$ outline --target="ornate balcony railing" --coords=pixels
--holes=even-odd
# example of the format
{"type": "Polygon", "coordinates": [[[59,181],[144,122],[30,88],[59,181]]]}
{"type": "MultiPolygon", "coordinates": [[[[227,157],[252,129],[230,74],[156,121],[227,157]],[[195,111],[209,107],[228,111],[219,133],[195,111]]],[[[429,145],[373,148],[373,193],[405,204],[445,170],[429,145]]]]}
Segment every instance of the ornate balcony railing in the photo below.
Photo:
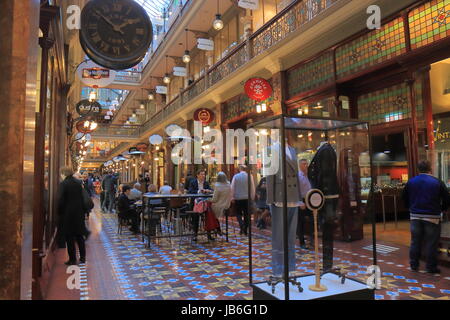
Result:
{"type": "Polygon", "coordinates": [[[253,51],[253,57],[257,56],[277,43],[285,38],[290,34],[296,31],[302,26],[316,18],[320,14],[341,0],[302,0],[288,7],[270,21],[261,29],[251,36],[253,51]]]}
{"type": "Polygon", "coordinates": [[[240,68],[265,51],[285,39],[291,34],[300,30],[303,26],[317,18],[321,14],[342,0],[298,0],[289,5],[261,28],[257,31],[247,40],[241,43],[226,56],[218,62],[207,72],[206,76],[202,76],[191,85],[183,91],[163,109],[157,113],[140,128],[140,133],[143,134],[151,128],[159,124],[174,113],[180,109],[186,104],[226,77],[235,72],[240,68]]]}
{"type": "Polygon", "coordinates": [[[140,126],[128,125],[130,126],[108,125],[101,125],[90,135],[95,139],[113,137],[129,139],[129,138],[134,139],[138,139],[139,130],[140,126]]]}
{"type": "Polygon", "coordinates": [[[214,66],[211,69],[208,73],[208,87],[212,86],[228,75],[234,72],[249,61],[251,56],[249,50],[249,46],[247,42],[243,42],[228,54],[226,58],[221,60],[214,66]]]}

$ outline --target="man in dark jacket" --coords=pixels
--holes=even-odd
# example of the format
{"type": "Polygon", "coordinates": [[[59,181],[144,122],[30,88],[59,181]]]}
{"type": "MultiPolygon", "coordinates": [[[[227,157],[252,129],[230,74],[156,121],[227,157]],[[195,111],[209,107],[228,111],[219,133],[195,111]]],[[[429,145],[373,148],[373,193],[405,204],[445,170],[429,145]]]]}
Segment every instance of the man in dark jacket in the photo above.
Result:
{"type": "MultiPolygon", "coordinates": [[[[199,194],[212,193],[211,187],[206,179],[206,172],[203,170],[199,170],[197,174],[197,179],[191,179],[188,191],[189,194],[199,194]]],[[[198,214],[194,214],[193,216],[192,214],[192,226],[195,236],[193,237],[193,241],[197,241],[197,237],[199,226],[199,216],[198,214]]],[[[193,198],[192,201],[192,205],[193,207],[194,200],[193,198]]]]}
{"type": "Polygon", "coordinates": [[[403,194],[403,198],[405,205],[410,210],[411,228],[410,266],[413,271],[418,271],[422,245],[424,245],[426,252],[426,272],[431,273],[441,273],[437,267],[438,245],[440,237],[442,212],[447,211],[449,204],[449,194],[446,186],[442,181],[431,175],[431,164],[427,161],[421,161],[418,165],[419,175],[409,180],[404,189],[403,194]]]}
{"type": "Polygon", "coordinates": [[[111,171],[104,178],[102,182],[102,188],[105,193],[104,207],[104,211],[110,212],[111,214],[114,207],[114,202],[116,189],[115,188],[116,180],[111,171]]]}
{"type": "Polygon", "coordinates": [[[65,238],[66,242],[69,259],[65,264],[68,265],[76,265],[77,263],[75,244],[77,241],[80,257],[80,263],[85,263],[86,259],[86,253],[84,236],[87,232],[84,215],[87,210],[84,206],[82,185],[79,180],[74,178],[72,169],[68,167],[61,168],[61,175],[64,180],[59,186],[58,195],[58,212],[60,221],[59,226],[62,229],[58,231],[65,238]]]}
{"type": "Polygon", "coordinates": [[[129,199],[130,192],[132,187],[126,185],[122,187],[122,192],[119,197],[118,202],[118,214],[120,218],[126,219],[130,219],[132,222],[132,226],[130,230],[135,234],[139,233],[139,218],[138,214],[134,208],[132,207],[132,203],[129,199]]]}

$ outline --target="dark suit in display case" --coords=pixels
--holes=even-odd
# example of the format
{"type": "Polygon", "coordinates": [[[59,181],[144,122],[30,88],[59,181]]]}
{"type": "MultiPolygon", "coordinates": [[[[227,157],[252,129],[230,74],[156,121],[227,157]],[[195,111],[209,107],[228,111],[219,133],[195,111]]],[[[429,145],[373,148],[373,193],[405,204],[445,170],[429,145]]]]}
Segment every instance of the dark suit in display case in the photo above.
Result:
{"type": "Polygon", "coordinates": [[[322,142],[318,150],[310,164],[308,170],[308,175],[312,188],[321,190],[325,196],[325,202],[324,206],[319,213],[319,223],[322,228],[323,256],[323,270],[326,271],[332,269],[333,265],[333,253],[334,231],[339,194],[339,188],[337,174],[337,157],[336,152],[332,146],[327,142],[322,142]]]}

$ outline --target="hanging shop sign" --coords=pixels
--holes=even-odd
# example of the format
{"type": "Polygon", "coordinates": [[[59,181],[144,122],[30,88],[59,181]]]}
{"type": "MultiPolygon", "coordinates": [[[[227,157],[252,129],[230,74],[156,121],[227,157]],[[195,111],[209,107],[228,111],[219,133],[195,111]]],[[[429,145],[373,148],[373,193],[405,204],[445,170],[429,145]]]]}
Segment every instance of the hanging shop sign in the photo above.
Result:
{"type": "Polygon", "coordinates": [[[168,92],[168,90],[166,86],[156,86],[155,89],[156,89],[156,93],[159,94],[167,94],[168,92]]]}
{"type": "Polygon", "coordinates": [[[78,114],[82,117],[88,116],[97,116],[101,113],[102,107],[98,102],[92,102],[88,100],[83,100],[79,102],[78,102],[76,106],[76,110],[78,114]]]}
{"type": "Polygon", "coordinates": [[[214,121],[215,116],[214,112],[209,109],[205,108],[203,108],[195,111],[194,116],[194,120],[202,122],[203,125],[207,125],[214,121]]]}
{"type": "Polygon", "coordinates": [[[146,110],[144,109],[138,109],[135,111],[137,115],[145,115],[146,114],[146,110]]]}
{"type": "Polygon", "coordinates": [[[174,67],[173,70],[173,75],[180,77],[186,77],[187,75],[187,69],[184,67],[174,67]]]}
{"type": "Polygon", "coordinates": [[[141,62],[147,53],[153,38],[153,27],[150,19],[146,11],[137,1],[121,0],[108,1],[102,0],[90,0],[84,7],[81,14],[81,27],[79,35],[81,45],[86,54],[96,63],[106,68],[114,70],[123,70],[131,68],[135,66],[141,62]]]}
{"type": "Polygon", "coordinates": [[[272,95],[273,91],[272,87],[268,81],[262,78],[250,78],[245,84],[244,88],[247,95],[250,99],[257,101],[262,101],[266,100],[272,95]]]}
{"type": "MultiPolygon", "coordinates": [[[[98,127],[91,127],[93,126],[86,127],[85,124],[86,121],[84,120],[80,120],[82,121],[78,121],[76,125],[76,128],[79,133],[85,134],[92,133],[98,127]]],[[[86,138],[88,137],[85,137],[87,141],[91,141],[86,138]]]]}
{"type": "Polygon", "coordinates": [[[143,152],[147,152],[149,146],[147,145],[149,144],[144,143],[140,143],[136,145],[136,149],[139,151],[143,152]]]}
{"type": "Polygon", "coordinates": [[[117,72],[100,66],[91,60],[87,60],[79,65],[76,72],[80,80],[86,85],[90,87],[100,87],[98,88],[106,87],[115,81],[116,76],[117,72]]]}
{"type": "Polygon", "coordinates": [[[214,41],[209,39],[199,38],[197,40],[197,48],[201,50],[208,51],[213,51],[214,49],[214,41]]]}
{"type": "Polygon", "coordinates": [[[146,153],[143,151],[138,150],[138,148],[137,147],[134,147],[130,148],[128,152],[130,156],[131,155],[141,155],[146,153]]]}
{"type": "Polygon", "coordinates": [[[252,10],[258,10],[259,6],[259,0],[239,0],[238,5],[239,7],[252,10]]]}

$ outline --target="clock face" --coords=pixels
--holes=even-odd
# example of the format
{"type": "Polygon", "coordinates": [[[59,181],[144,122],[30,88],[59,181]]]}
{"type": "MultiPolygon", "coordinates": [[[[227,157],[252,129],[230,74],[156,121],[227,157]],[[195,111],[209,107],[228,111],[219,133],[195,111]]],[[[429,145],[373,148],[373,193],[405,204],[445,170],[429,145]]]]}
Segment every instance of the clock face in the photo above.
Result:
{"type": "Polygon", "coordinates": [[[153,34],[151,22],[145,10],[137,3],[133,0],[90,0],[83,9],[81,19],[80,42],[84,50],[89,57],[98,64],[104,67],[115,70],[121,70],[131,68],[140,62],[144,57],[152,41],[153,34]]]}

